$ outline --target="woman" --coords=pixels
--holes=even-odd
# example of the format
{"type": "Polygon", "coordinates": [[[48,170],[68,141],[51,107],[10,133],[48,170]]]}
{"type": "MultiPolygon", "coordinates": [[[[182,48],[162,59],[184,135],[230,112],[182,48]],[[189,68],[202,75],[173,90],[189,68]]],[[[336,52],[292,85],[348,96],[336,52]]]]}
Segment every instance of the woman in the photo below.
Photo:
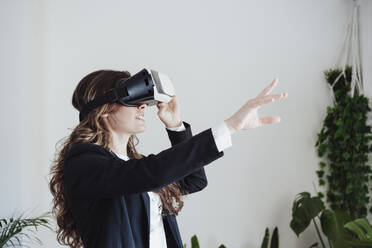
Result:
{"type": "MultiPolygon", "coordinates": [[[[91,111],[74,129],[63,143],[51,169],[50,189],[53,196],[53,212],[57,220],[57,239],[59,243],[70,247],[101,248],[140,248],[144,247],[157,248],[184,248],[176,220],[176,216],[183,206],[182,196],[202,190],[208,183],[203,167],[224,155],[223,149],[231,146],[231,134],[237,131],[277,122],[281,120],[276,115],[260,119],[257,115],[257,111],[260,106],[273,100],[286,98],[287,94],[268,95],[277,83],[276,79],[255,98],[248,101],[233,115],[216,126],[193,136],[191,130],[190,124],[181,120],[177,99],[175,95],[170,102],[157,104],[157,115],[164,124],[172,147],[157,154],[143,155],[137,152],[135,146],[139,143],[136,134],[145,131],[144,110],[147,104],[141,103],[136,107],[128,107],[116,103],[106,104],[91,111]]],[[[131,77],[128,71],[99,70],[89,74],[80,81],[73,94],[72,104],[79,112],[83,105],[110,90],[118,79],[131,77]]]]}

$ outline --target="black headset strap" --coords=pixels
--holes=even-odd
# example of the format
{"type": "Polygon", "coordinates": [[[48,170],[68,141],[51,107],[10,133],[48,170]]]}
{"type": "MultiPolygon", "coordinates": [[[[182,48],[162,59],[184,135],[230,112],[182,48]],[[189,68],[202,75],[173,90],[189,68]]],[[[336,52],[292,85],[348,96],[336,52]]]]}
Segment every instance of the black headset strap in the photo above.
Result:
{"type": "Polygon", "coordinates": [[[103,95],[96,98],[92,100],[83,106],[82,109],[79,114],[79,120],[82,121],[89,112],[90,112],[94,109],[107,103],[113,103],[120,99],[125,97],[128,96],[127,88],[125,86],[123,87],[117,88],[113,88],[111,89],[103,95]]]}

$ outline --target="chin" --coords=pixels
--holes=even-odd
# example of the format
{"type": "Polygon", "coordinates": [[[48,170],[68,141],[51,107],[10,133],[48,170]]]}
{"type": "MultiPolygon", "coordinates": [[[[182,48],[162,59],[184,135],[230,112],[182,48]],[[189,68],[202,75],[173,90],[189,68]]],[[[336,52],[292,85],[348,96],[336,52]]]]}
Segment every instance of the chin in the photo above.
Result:
{"type": "Polygon", "coordinates": [[[144,127],[142,128],[136,132],[134,133],[142,133],[146,131],[146,127],[144,127]]]}

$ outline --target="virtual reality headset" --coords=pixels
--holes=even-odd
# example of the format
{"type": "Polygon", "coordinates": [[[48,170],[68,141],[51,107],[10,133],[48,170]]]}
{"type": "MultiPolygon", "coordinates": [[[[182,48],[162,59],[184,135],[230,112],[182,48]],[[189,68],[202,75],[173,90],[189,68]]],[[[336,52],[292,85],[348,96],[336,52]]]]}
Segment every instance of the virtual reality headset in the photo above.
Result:
{"type": "Polygon", "coordinates": [[[111,89],[105,94],[96,98],[84,105],[79,114],[80,121],[82,121],[87,115],[90,112],[94,109],[107,103],[116,103],[131,107],[137,107],[144,103],[150,106],[154,105],[160,102],[169,102],[175,94],[175,91],[172,83],[169,77],[154,70],[150,70],[145,68],[128,78],[120,79],[115,83],[115,87],[111,89]]]}

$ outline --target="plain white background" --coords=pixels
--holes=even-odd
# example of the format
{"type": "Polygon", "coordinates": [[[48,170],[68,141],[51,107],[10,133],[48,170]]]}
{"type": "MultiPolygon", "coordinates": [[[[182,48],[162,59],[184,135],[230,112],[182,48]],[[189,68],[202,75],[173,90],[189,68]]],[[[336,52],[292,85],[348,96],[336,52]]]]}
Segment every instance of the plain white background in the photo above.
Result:
{"type": "MultiPolygon", "coordinates": [[[[1,133],[0,218],[28,210],[33,216],[51,209],[52,198],[48,188],[48,172],[54,157],[58,140],[68,135],[78,122],[78,113],[71,105],[72,93],[80,79],[94,70],[103,69],[128,70],[133,74],[146,66],[170,75],[173,80],[179,100],[182,119],[191,124],[193,135],[219,123],[233,114],[242,104],[254,97],[278,76],[280,82],[272,93],[289,93],[289,98],[259,108],[260,116],[279,115],[283,121],[277,124],[235,133],[232,138],[233,146],[224,151],[226,155],[205,167],[209,184],[203,191],[185,197],[185,206],[177,218],[183,242],[190,246],[190,236],[197,234],[202,248],[217,247],[222,243],[231,248],[251,248],[260,246],[266,228],[279,227],[280,242],[283,247],[307,247],[318,239],[312,224],[298,239],[290,228],[292,202],[297,194],[304,191],[315,193],[314,184],[318,188],[316,173],[319,160],[316,154],[315,141],[330,102],[329,91],[322,73],[336,64],[352,5],[352,0],[285,0],[173,1],[169,0],[149,1],[95,1],[89,0],[69,1],[3,0],[0,4],[0,31],[1,133]]],[[[138,149],[144,154],[157,153],[171,146],[165,128],[156,115],[157,109],[153,107],[145,110],[147,131],[138,135],[140,142],[138,149]]],[[[371,80],[372,1],[361,0],[361,44],[366,94],[372,96],[371,80]]],[[[43,230],[37,233],[45,247],[58,247],[55,233],[43,230]]]]}

